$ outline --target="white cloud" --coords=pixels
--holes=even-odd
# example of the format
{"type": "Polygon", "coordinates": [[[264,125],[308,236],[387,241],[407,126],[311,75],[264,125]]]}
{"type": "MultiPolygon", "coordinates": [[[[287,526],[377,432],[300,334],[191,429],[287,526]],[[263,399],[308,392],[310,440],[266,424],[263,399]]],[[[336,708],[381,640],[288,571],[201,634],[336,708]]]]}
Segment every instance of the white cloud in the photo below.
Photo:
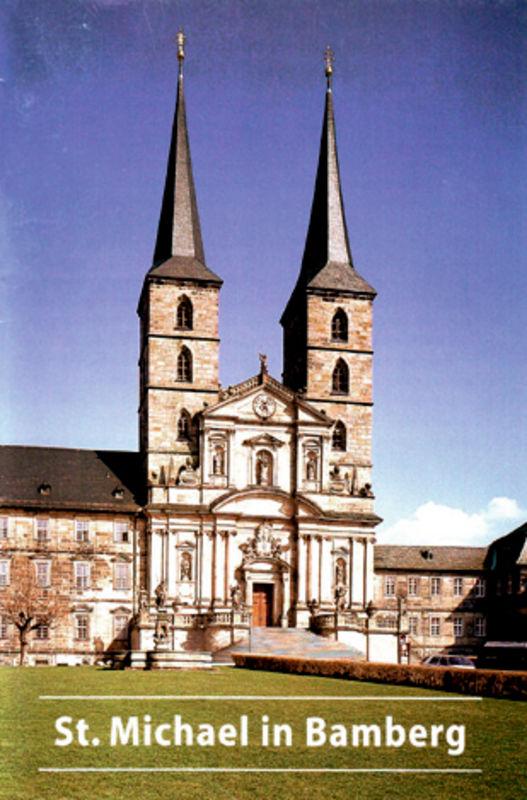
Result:
{"type": "Polygon", "coordinates": [[[518,504],[516,500],[505,497],[496,497],[491,500],[485,509],[475,513],[468,513],[461,509],[439,504],[430,501],[418,507],[410,517],[404,518],[387,528],[378,531],[378,543],[443,545],[474,546],[488,544],[494,539],[508,532],[517,524],[524,520],[527,514],[518,504]]]}

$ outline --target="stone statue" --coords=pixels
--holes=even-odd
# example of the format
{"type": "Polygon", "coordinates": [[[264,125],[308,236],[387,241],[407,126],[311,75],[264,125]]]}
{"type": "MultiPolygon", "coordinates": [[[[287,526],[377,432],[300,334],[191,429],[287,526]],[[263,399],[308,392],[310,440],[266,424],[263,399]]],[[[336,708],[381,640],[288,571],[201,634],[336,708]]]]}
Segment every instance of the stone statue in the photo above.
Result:
{"type": "Polygon", "coordinates": [[[336,563],[336,568],[335,572],[336,578],[336,582],[337,586],[341,586],[345,585],[346,581],[346,571],[345,564],[344,560],[339,558],[336,563]]]}
{"type": "Polygon", "coordinates": [[[156,649],[162,647],[168,643],[169,629],[168,620],[160,616],[157,617],[154,636],[154,642],[156,649]]]}
{"type": "Polygon", "coordinates": [[[181,557],[180,570],[180,581],[192,581],[192,557],[190,553],[184,552],[181,557]]]}
{"type": "Polygon", "coordinates": [[[268,373],[268,358],[266,354],[259,354],[260,366],[260,374],[263,375],[268,373]]]}
{"type": "Polygon", "coordinates": [[[307,603],[308,611],[309,609],[311,616],[315,616],[318,610],[319,606],[319,605],[318,601],[314,598],[312,600],[307,603]]]}
{"type": "Polygon", "coordinates": [[[190,457],[186,459],[185,465],[181,469],[179,473],[179,481],[178,481],[180,485],[196,485],[198,482],[198,477],[192,463],[192,459],[190,457]]]}
{"type": "Polygon", "coordinates": [[[317,478],[317,456],[314,454],[309,454],[306,467],[306,474],[307,480],[311,481],[315,481],[317,478]]]}
{"type": "Polygon", "coordinates": [[[155,590],[155,604],[158,609],[165,608],[167,600],[167,592],[166,585],[165,581],[161,581],[158,585],[155,590]]]}
{"type": "Polygon", "coordinates": [[[240,585],[237,583],[230,586],[230,595],[231,599],[232,607],[237,610],[241,608],[242,604],[242,594],[240,585]]]}
{"type": "Polygon", "coordinates": [[[148,608],[148,593],[145,589],[141,589],[139,593],[139,598],[138,607],[140,614],[147,612],[148,608]]]}
{"type": "Polygon", "coordinates": [[[335,605],[337,610],[340,611],[344,610],[345,602],[346,590],[344,586],[337,586],[335,593],[335,605]]]}
{"type": "Polygon", "coordinates": [[[212,459],[212,471],[215,476],[221,476],[225,474],[225,449],[220,445],[215,447],[212,459]]]}
{"type": "Polygon", "coordinates": [[[359,495],[362,497],[366,497],[371,498],[375,495],[373,495],[372,487],[370,483],[365,483],[363,487],[360,490],[359,495]]]}

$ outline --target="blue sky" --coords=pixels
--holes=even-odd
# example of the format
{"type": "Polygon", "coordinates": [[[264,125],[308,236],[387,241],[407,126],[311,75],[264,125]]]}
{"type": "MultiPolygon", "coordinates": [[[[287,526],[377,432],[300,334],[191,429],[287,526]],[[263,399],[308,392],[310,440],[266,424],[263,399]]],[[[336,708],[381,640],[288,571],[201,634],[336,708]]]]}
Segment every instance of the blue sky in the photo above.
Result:
{"type": "Polygon", "coordinates": [[[434,542],[477,543],[523,522],[526,506],[526,202],[526,4],[473,0],[377,0],[320,2],[120,0],[4,0],[0,13],[0,158],[1,442],[8,443],[135,449],[136,445],[138,324],[135,311],[143,276],[151,264],[175,95],[176,62],[173,36],[181,25],[187,32],[186,96],[195,176],[208,266],[224,278],[221,311],[221,381],[232,384],[258,371],[258,352],[268,352],[272,374],[281,377],[281,315],[299,269],[312,195],[324,97],[322,51],[329,42],[335,53],[334,91],[340,164],[352,251],[358,270],[376,287],[374,477],[378,513],[386,520],[378,539],[408,541],[425,534],[434,542]]]}

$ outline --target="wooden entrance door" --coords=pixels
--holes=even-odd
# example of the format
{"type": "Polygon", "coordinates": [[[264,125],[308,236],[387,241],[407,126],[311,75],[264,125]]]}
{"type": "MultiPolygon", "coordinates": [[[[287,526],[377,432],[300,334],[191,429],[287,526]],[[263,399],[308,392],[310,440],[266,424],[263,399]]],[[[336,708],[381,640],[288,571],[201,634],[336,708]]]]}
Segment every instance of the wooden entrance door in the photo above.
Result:
{"type": "Polygon", "coordinates": [[[273,594],[273,584],[259,584],[257,583],[253,585],[253,602],[252,625],[255,627],[268,627],[272,626],[273,594]]]}

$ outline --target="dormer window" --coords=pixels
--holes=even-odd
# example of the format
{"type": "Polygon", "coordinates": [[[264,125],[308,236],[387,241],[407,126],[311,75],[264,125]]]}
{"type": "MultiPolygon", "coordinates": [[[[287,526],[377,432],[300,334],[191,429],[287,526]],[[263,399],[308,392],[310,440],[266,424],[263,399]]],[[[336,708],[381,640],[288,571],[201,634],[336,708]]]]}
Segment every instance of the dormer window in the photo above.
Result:
{"type": "Polygon", "coordinates": [[[40,495],[45,496],[49,496],[51,492],[51,486],[48,482],[44,482],[39,485],[37,490],[40,495]]]}
{"type": "Polygon", "coordinates": [[[192,330],[193,326],[193,307],[191,302],[188,297],[184,296],[180,300],[176,312],[176,328],[184,330],[192,330]]]}
{"type": "Polygon", "coordinates": [[[348,318],[343,309],[339,308],[335,313],[332,319],[331,328],[331,337],[332,341],[343,342],[348,342],[348,318]]]}

